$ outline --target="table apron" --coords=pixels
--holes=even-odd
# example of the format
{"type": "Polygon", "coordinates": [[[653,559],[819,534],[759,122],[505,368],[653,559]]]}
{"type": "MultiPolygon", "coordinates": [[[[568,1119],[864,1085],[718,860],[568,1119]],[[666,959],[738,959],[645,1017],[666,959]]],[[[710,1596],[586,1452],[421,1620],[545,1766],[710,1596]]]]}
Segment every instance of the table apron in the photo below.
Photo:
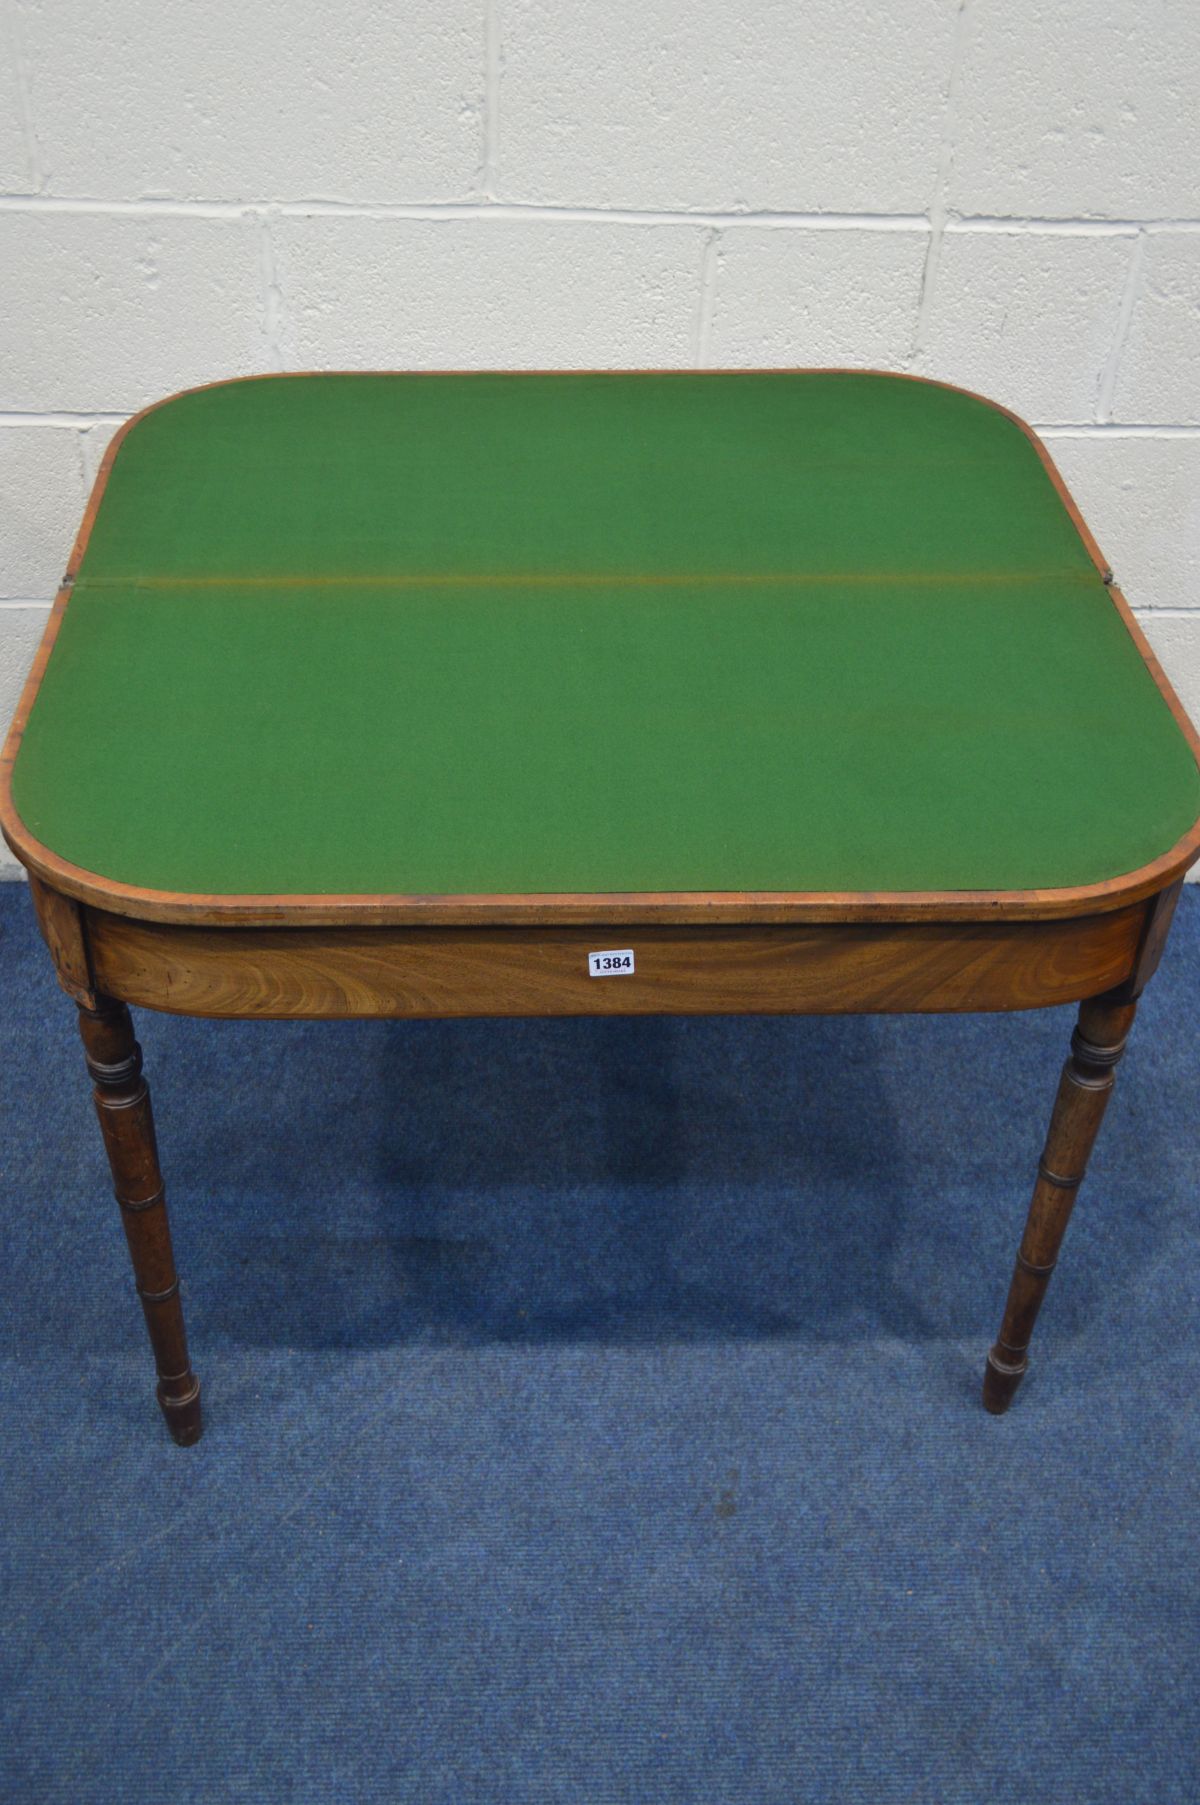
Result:
{"type": "Polygon", "coordinates": [[[1147,918],[1146,903],[1104,913],[1061,920],[743,926],[396,928],[217,928],[142,921],[90,908],[81,914],[95,988],[125,1002],[173,1013],[239,1018],[307,1018],[992,1011],[1048,1006],[1099,994],[1126,980],[1134,970],[1147,918]],[[631,949],[634,971],[600,978],[589,976],[589,952],[631,949]]]}

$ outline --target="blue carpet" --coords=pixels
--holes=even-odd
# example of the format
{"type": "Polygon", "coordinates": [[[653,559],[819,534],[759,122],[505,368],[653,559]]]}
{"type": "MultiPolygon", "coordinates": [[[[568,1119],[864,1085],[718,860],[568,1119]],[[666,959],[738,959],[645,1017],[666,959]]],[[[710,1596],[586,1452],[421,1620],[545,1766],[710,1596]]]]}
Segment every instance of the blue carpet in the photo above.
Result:
{"type": "Polygon", "coordinates": [[[182,1801],[669,1802],[1193,1802],[1200,1791],[1200,1622],[1196,1557],[1200,1115],[1196,1107],[1200,891],[1186,894],[1162,970],[1149,992],[1040,1329],[1035,1366],[1010,1416],[990,1419],[977,1401],[1073,1012],[985,1018],[224,1025],[140,1015],[208,1428],[198,1449],[176,1450],[163,1430],[69,1005],[56,988],[22,888],[0,887],[3,1518],[0,1794],[14,1801],[182,1801]]]}

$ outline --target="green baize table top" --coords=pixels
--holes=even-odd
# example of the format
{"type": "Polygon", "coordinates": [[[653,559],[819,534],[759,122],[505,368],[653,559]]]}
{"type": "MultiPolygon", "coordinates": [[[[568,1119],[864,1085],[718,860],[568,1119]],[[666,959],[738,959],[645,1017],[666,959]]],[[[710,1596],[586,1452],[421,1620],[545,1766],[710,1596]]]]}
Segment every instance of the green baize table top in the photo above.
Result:
{"type": "Polygon", "coordinates": [[[307,375],[246,380],[185,393],[141,417],[119,447],[13,772],[13,801],[26,828],[60,857],[121,883],[209,896],[1012,890],[1093,884],[1133,870],[1170,849],[1200,814],[1198,766],[1031,441],[1016,422],[977,398],[935,385],[866,373],[307,375]]]}

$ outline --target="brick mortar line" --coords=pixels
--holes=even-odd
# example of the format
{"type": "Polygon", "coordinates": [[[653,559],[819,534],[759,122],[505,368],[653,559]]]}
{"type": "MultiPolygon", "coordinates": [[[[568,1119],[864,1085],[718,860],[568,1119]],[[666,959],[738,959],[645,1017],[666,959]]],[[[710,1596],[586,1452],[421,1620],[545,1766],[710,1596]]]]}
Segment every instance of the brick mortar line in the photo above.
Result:
{"type": "Polygon", "coordinates": [[[285,331],[285,314],[283,297],[271,228],[271,214],[269,209],[265,209],[258,215],[260,235],[260,276],[261,280],[260,313],[263,335],[272,369],[278,371],[284,368],[283,336],[285,331]]]}
{"type": "Polygon", "coordinates": [[[43,190],[46,177],[35,122],[28,76],[28,63],[23,40],[23,23],[19,0],[0,0],[0,32],[9,44],[17,104],[18,122],[30,178],[39,193],[43,190]]]}
{"type": "Polygon", "coordinates": [[[924,353],[933,308],[945,232],[950,221],[949,190],[954,158],[957,102],[965,56],[969,0],[959,0],[954,21],[945,96],[940,125],[934,183],[928,211],[930,232],[921,273],[910,348],[909,367],[916,365],[924,353]]]}
{"type": "Polygon", "coordinates": [[[483,99],[481,185],[483,195],[489,201],[495,200],[499,164],[499,98],[502,52],[499,12],[500,0],[484,0],[484,92],[483,99]]]}
{"type": "Polygon", "coordinates": [[[700,283],[696,321],[694,367],[701,369],[707,367],[709,361],[713,320],[716,301],[716,291],[721,261],[721,229],[713,227],[706,235],[701,258],[700,283]]]}
{"type": "Polygon", "coordinates": [[[1200,424],[1107,421],[1086,423],[1033,424],[1033,429],[1043,438],[1079,438],[1156,438],[1165,441],[1190,439],[1200,435],[1200,424]]]}
{"type": "MultiPolygon", "coordinates": [[[[1102,422],[1077,422],[1029,423],[1042,438],[1142,438],[1166,441],[1200,438],[1200,423],[1110,421],[1102,422]]],[[[83,434],[98,426],[118,426],[124,423],[136,409],[123,410],[0,410],[0,428],[24,428],[72,430],[83,434]]],[[[734,374],[743,366],[725,366],[734,374]]],[[[784,369],[804,366],[769,366],[784,369]]],[[[713,245],[720,235],[714,234],[713,245]]]]}
{"type": "Polygon", "coordinates": [[[76,430],[82,434],[98,425],[121,425],[134,410],[119,412],[107,410],[76,413],[64,410],[0,410],[0,428],[30,426],[76,430]]]}
{"type": "Polygon", "coordinates": [[[1192,217],[1151,216],[1140,218],[1110,218],[1098,216],[987,216],[951,213],[946,230],[1002,234],[1011,232],[1056,233],[1063,235],[1124,235],[1136,232],[1194,234],[1200,231],[1200,221],[1192,217]]]}
{"type": "Polygon", "coordinates": [[[1097,424],[1106,424],[1111,418],[1121,360],[1129,334],[1137,299],[1140,292],[1145,258],[1146,236],[1140,231],[1133,242],[1132,252],[1122,289],[1110,350],[1097,382],[1095,415],[1097,424]]]}
{"type": "MultiPolygon", "coordinates": [[[[438,202],[380,203],[300,199],[193,200],[173,198],[124,200],[77,196],[2,194],[0,212],[149,217],[254,219],[268,212],[276,217],[369,219],[530,221],[684,226],[732,229],[741,226],[786,230],[930,231],[935,201],[928,212],[811,212],[767,209],[747,210],[600,207],[473,198],[438,202]]],[[[1200,233],[1200,218],[1158,216],[1135,219],[1064,216],[971,216],[944,209],[944,231],[954,233],[1107,236],[1137,233],[1200,233]]]]}

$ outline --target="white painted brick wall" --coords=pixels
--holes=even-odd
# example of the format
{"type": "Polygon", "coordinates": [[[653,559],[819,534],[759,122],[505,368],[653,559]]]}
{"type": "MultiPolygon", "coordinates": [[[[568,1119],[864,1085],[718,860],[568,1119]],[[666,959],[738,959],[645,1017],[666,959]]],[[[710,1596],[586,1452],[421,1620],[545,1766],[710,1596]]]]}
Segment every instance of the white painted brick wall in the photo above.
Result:
{"type": "Polygon", "coordinates": [[[159,4],[146,0],[22,0],[26,82],[44,192],[66,196],[85,194],[121,201],[160,196],[201,202],[273,199],[366,202],[453,200],[472,193],[479,172],[485,79],[485,42],[479,0],[337,0],[206,0],[200,5],[159,4]]]}
{"type": "MultiPolygon", "coordinates": [[[[1115,380],[1114,417],[1122,420],[1200,425],[1200,231],[1188,233],[1155,233],[1146,237],[1139,280],[1133,297],[1128,335],[1120,350],[1115,380]]],[[[1200,88],[1195,92],[1196,136],[1200,141],[1200,88]]]]}
{"type": "Polygon", "coordinates": [[[4,557],[0,567],[0,600],[52,597],[60,581],[87,494],[83,456],[83,440],[78,430],[67,425],[11,426],[0,426],[0,517],[3,521],[4,557]]]}
{"type": "Polygon", "coordinates": [[[192,8],[139,0],[0,0],[0,723],[13,706],[104,447],[119,421],[147,400],[220,375],[289,367],[864,363],[945,377],[985,391],[1039,424],[1185,701],[1200,712],[1200,7],[1164,0],[700,0],[611,0],[599,7],[544,0],[343,0],[214,0],[192,8]]]}
{"type": "Polygon", "coordinates": [[[938,128],[956,10],[947,0],[804,0],[756,0],[752,5],[690,0],[605,0],[604,5],[564,5],[561,0],[499,0],[501,44],[497,170],[504,193],[532,201],[571,206],[919,214],[926,207],[938,157],[938,128]]]}
{"type": "Polygon", "coordinates": [[[1005,402],[1027,419],[1068,424],[1095,418],[1136,245],[1133,235],[1074,235],[1030,230],[985,232],[959,229],[951,223],[941,242],[936,278],[927,301],[921,348],[912,366],[924,374],[940,376],[1005,402]]]}
{"type": "Polygon", "coordinates": [[[3,15],[0,13],[0,192],[19,192],[27,188],[32,176],[26,140],[21,121],[21,101],[15,56],[3,27],[3,15]]]}
{"type": "Polygon", "coordinates": [[[535,218],[383,219],[340,216],[277,219],[271,227],[276,274],[285,303],[280,335],[287,367],[421,367],[687,365],[691,360],[705,234],[698,225],[554,222],[535,218]]]}
{"type": "Polygon", "coordinates": [[[1164,0],[971,0],[964,12],[964,55],[956,108],[951,204],[962,213],[1005,216],[1125,218],[1174,217],[1194,213],[1200,188],[1200,136],[1196,128],[1200,87],[1200,35],[1193,5],[1164,0]]]}
{"type": "Polygon", "coordinates": [[[262,368],[269,349],[257,293],[261,284],[263,228],[255,219],[158,216],[130,213],[11,210],[0,212],[0,379],[5,407],[32,413],[46,409],[76,412],[131,411],[172,388],[262,368]]]}
{"type": "Polygon", "coordinates": [[[1079,433],[1048,428],[1043,437],[1086,519],[1104,522],[1103,550],[1121,586],[1137,597],[1139,609],[1161,611],[1200,604],[1200,434],[1079,433]]]}
{"type": "Polygon", "coordinates": [[[711,299],[699,361],[723,366],[840,365],[882,368],[907,366],[911,350],[914,298],[919,292],[929,235],[927,226],[892,230],[816,229],[798,226],[734,226],[711,236],[711,299]]]}

